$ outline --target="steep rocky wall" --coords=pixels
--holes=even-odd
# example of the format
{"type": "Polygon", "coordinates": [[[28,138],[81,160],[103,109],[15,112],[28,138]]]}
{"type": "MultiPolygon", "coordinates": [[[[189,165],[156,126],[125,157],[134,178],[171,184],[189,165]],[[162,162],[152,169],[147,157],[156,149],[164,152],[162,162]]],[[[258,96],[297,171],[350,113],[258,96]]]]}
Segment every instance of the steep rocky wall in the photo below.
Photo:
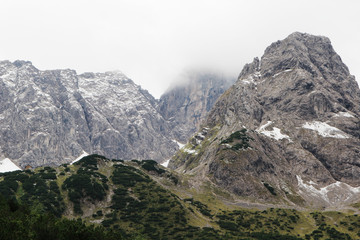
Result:
{"type": "Polygon", "coordinates": [[[284,201],[291,204],[308,203],[306,204],[332,205],[348,203],[359,197],[360,187],[360,90],[354,78],[334,50],[328,38],[300,33],[294,33],[285,39],[271,44],[260,59],[255,58],[252,63],[245,65],[236,83],[220,97],[202,125],[202,130],[192,138],[198,141],[192,141],[171,160],[169,166],[179,171],[189,173],[193,176],[210,176],[214,183],[240,196],[249,197],[257,200],[284,201]],[[232,142],[223,142],[233,134],[243,129],[250,140],[246,149],[242,139],[236,139],[232,142]],[[200,135],[204,136],[204,130],[209,133],[203,138],[199,138],[200,135]],[[273,193],[268,189],[273,189],[273,193]]]}
{"type": "Polygon", "coordinates": [[[119,72],[95,73],[87,73],[79,75],[74,71],[68,69],[64,70],[42,71],[35,68],[30,62],[20,61],[13,62],[3,61],[0,66],[0,159],[9,158],[20,166],[56,165],[74,160],[84,152],[102,154],[109,158],[128,159],[152,159],[160,161],[170,157],[178,147],[173,141],[169,134],[169,127],[156,108],[156,101],[152,96],[135,84],[123,74],[119,72]]]}
{"type": "Polygon", "coordinates": [[[208,113],[212,108],[216,101],[221,95],[225,91],[235,82],[235,79],[223,76],[222,74],[203,72],[190,72],[185,75],[184,83],[180,83],[174,86],[161,96],[158,108],[160,113],[169,121],[175,138],[181,142],[186,142],[198,129],[202,121],[206,118],[208,113]]]}

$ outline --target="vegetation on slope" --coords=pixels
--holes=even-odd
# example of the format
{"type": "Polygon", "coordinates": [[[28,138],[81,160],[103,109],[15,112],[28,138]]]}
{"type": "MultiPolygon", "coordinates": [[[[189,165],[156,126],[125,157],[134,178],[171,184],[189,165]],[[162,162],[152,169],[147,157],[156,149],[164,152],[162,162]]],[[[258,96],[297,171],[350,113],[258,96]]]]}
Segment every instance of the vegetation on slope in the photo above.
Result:
{"type": "Polygon", "coordinates": [[[0,222],[1,228],[0,239],[165,239],[357,239],[360,235],[360,216],[335,212],[301,212],[289,209],[270,209],[262,211],[238,208],[230,210],[213,202],[208,202],[199,195],[192,194],[192,198],[180,198],[174,192],[184,188],[179,177],[161,167],[154,161],[132,161],[110,160],[98,155],[91,155],[72,165],[65,165],[55,168],[48,167],[0,174],[0,222]],[[166,182],[166,186],[161,184],[166,182]]]}
{"type": "Polygon", "coordinates": [[[247,129],[244,128],[240,130],[233,133],[226,139],[221,141],[220,144],[233,144],[231,147],[231,149],[235,150],[246,149],[250,147],[249,142],[250,140],[254,140],[252,138],[247,135],[246,136],[247,129]]]}
{"type": "Polygon", "coordinates": [[[18,240],[22,239],[31,240],[46,240],[50,239],[55,240],[80,240],[84,239],[89,240],[120,240],[126,238],[119,232],[106,229],[101,226],[89,225],[84,222],[80,219],[75,220],[71,220],[64,218],[58,218],[53,215],[48,213],[34,212],[33,208],[18,204],[15,199],[10,199],[6,200],[3,196],[0,196],[0,239],[5,240],[18,240]]]}

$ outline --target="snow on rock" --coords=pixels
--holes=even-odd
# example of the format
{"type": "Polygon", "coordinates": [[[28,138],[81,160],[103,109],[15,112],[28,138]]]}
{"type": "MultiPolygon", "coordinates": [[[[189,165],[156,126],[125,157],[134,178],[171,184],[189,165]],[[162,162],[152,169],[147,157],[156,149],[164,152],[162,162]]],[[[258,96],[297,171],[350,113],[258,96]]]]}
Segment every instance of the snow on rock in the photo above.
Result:
{"type": "Polygon", "coordinates": [[[283,73],[292,71],[294,69],[287,69],[283,71],[277,73],[272,76],[274,78],[283,73]]]}
{"type": "Polygon", "coordinates": [[[257,131],[265,131],[266,128],[272,124],[272,121],[268,121],[268,122],[260,127],[259,128],[257,131]]]}
{"type": "Polygon", "coordinates": [[[332,117],[344,117],[353,118],[355,117],[351,114],[347,112],[339,112],[332,117]]]}
{"type": "Polygon", "coordinates": [[[322,199],[329,203],[333,203],[338,202],[345,201],[347,200],[355,194],[360,193],[360,187],[353,187],[345,183],[341,182],[338,181],[327,186],[320,188],[316,188],[317,184],[312,181],[308,183],[306,183],[302,180],[301,176],[296,175],[298,181],[298,185],[301,191],[305,192],[322,199]]]}
{"type": "Polygon", "coordinates": [[[14,171],[21,170],[17,165],[13,163],[10,159],[6,158],[2,160],[0,160],[0,173],[9,172],[14,171]]]}
{"type": "Polygon", "coordinates": [[[164,167],[168,167],[168,165],[170,161],[170,159],[167,160],[160,164],[164,167]]]}
{"type": "Polygon", "coordinates": [[[182,148],[186,145],[179,142],[176,140],[171,140],[174,142],[179,146],[179,150],[180,149],[182,148]]]}
{"type": "Polygon", "coordinates": [[[250,83],[257,85],[256,79],[257,80],[261,78],[261,73],[258,71],[250,75],[245,79],[244,78],[241,82],[245,84],[252,84],[250,83]]]}
{"type": "Polygon", "coordinates": [[[267,123],[257,129],[256,132],[257,132],[266,136],[272,138],[276,140],[287,139],[291,142],[293,142],[292,141],[288,135],[282,134],[280,129],[276,127],[273,127],[273,130],[266,130],[266,128],[270,126],[272,123],[272,121],[268,121],[267,123]]]}
{"type": "Polygon", "coordinates": [[[80,160],[84,157],[88,156],[89,154],[84,151],[80,156],[70,163],[70,165],[74,164],[74,163],[79,161],[80,160]]]}
{"type": "Polygon", "coordinates": [[[199,153],[195,150],[184,148],[183,150],[188,153],[191,154],[197,155],[199,153]]]}
{"type": "Polygon", "coordinates": [[[349,136],[345,133],[337,128],[331,126],[326,123],[317,121],[312,121],[314,122],[306,122],[302,127],[306,129],[314,130],[315,131],[320,135],[324,137],[339,138],[349,138],[349,136]]]}
{"type": "Polygon", "coordinates": [[[247,79],[243,79],[242,82],[242,83],[246,84],[255,83],[253,77],[250,75],[247,79]]]}

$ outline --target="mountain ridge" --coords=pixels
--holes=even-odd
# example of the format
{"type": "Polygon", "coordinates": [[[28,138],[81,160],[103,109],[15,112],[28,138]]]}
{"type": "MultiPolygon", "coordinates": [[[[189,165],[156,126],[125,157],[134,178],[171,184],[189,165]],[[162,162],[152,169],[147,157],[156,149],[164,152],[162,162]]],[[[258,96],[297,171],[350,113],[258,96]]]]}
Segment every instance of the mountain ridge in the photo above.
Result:
{"type": "MultiPolygon", "coordinates": [[[[188,91],[181,95],[188,99],[192,109],[196,109],[201,114],[196,118],[191,115],[178,115],[176,121],[168,116],[166,110],[162,110],[160,105],[165,104],[176,113],[182,106],[175,101],[168,101],[164,97],[160,100],[155,99],[148,91],[137,85],[120,71],[110,71],[103,73],[86,72],[78,75],[75,70],[70,69],[48,70],[42,71],[33,66],[30,61],[17,60],[13,62],[3,60],[0,64],[0,133],[2,137],[0,141],[0,159],[9,159],[23,168],[27,166],[56,165],[72,161],[85,153],[96,153],[104,155],[110,158],[133,159],[154,159],[159,162],[169,159],[179,147],[176,141],[184,141],[196,131],[196,122],[204,118],[216,99],[224,89],[222,85],[225,81],[214,75],[204,73],[200,76],[193,77],[194,82],[203,82],[201,89],[196,87],[191,81],[184,85],[188,91]],[[206,81],[211,83],[211,89],[215,94],[208,92],[206,81]]],[[[174,92],[178,90],[169,89],[174,92]]]]}
{"type": "MultiPolygon", "coordinates": [[[[356,189],[350,188],[359,186],[359,147],[360,91],[354,77],[333,49],[328,38],[298,33],[293,33],[283,40],[271,44],[265,51],[261,59],[255,58],[253,62],[244,66],[236,83],[220,97],[197,133],[179,153],[170,161],[169,166],[180,172],[184,171],[191,175],[209,176],[214,183],[240,196],[251,198],[255,201],[271,199],[289,204],[312,204],[326,207],[340,205],[347,201],[355,201],[359,196],[356,189]],[[322,189],[336,183],[342,185],[328,193],[322,189]]],[[[200,180],[194,179],[194,183],[200,180]]]]}
{"type": "Polygon", "coordinates": [[[27,61],[16,61],[12,63],[4,60],[1,64],[1,92],[0,127],[2,137],[0,141],[0,155],[10,159],[23,167],[27,165],[36,166],[47,164],[53,165],[72,161],[84,152],[105,154],[109,157],[129,159],[134,158],[150,158],[161,160],[170,156],[177,149],[177,145],[171,141],[171,137],[166,135],[167,129],[166,122],[157,111],[154,100],[146,91],[142,89],[120,72],[88,73],[77,75],[76,71],[68,69],[40,71],[27,61]],[[155,148],[154,143],[158,147],[157,151],[150,151],[155,148]]]}

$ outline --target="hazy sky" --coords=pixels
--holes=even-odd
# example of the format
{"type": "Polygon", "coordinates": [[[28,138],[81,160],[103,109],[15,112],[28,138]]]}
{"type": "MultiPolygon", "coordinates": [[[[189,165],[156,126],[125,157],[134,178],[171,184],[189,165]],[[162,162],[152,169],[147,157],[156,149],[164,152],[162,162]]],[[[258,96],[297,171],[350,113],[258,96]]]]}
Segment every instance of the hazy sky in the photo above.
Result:
{"type": "Polygon", "coordinates": [[[230,75],[237,76],[245,63],[251,62],[254,57],[261,57],[266,47],[273,42],[284,38],[294,31],[305,32],[316,35],[324,35],[330,38],[335,49],[352,73],[360,80],[360,0],[301,0],[297,1],[265,0],[260,1],[224,0],[145,0],[141,1],[127,0],[1,0],[0,11],[0,60],[14,60],[19,59],[32,61],[35,66],[42,70],[48,69],[71,68],[80,73],[88,71],[101,72],[112,70],[120,70],[158,98],[166,89],[185,69],[198,68],[212,68],[230,75]]]}

